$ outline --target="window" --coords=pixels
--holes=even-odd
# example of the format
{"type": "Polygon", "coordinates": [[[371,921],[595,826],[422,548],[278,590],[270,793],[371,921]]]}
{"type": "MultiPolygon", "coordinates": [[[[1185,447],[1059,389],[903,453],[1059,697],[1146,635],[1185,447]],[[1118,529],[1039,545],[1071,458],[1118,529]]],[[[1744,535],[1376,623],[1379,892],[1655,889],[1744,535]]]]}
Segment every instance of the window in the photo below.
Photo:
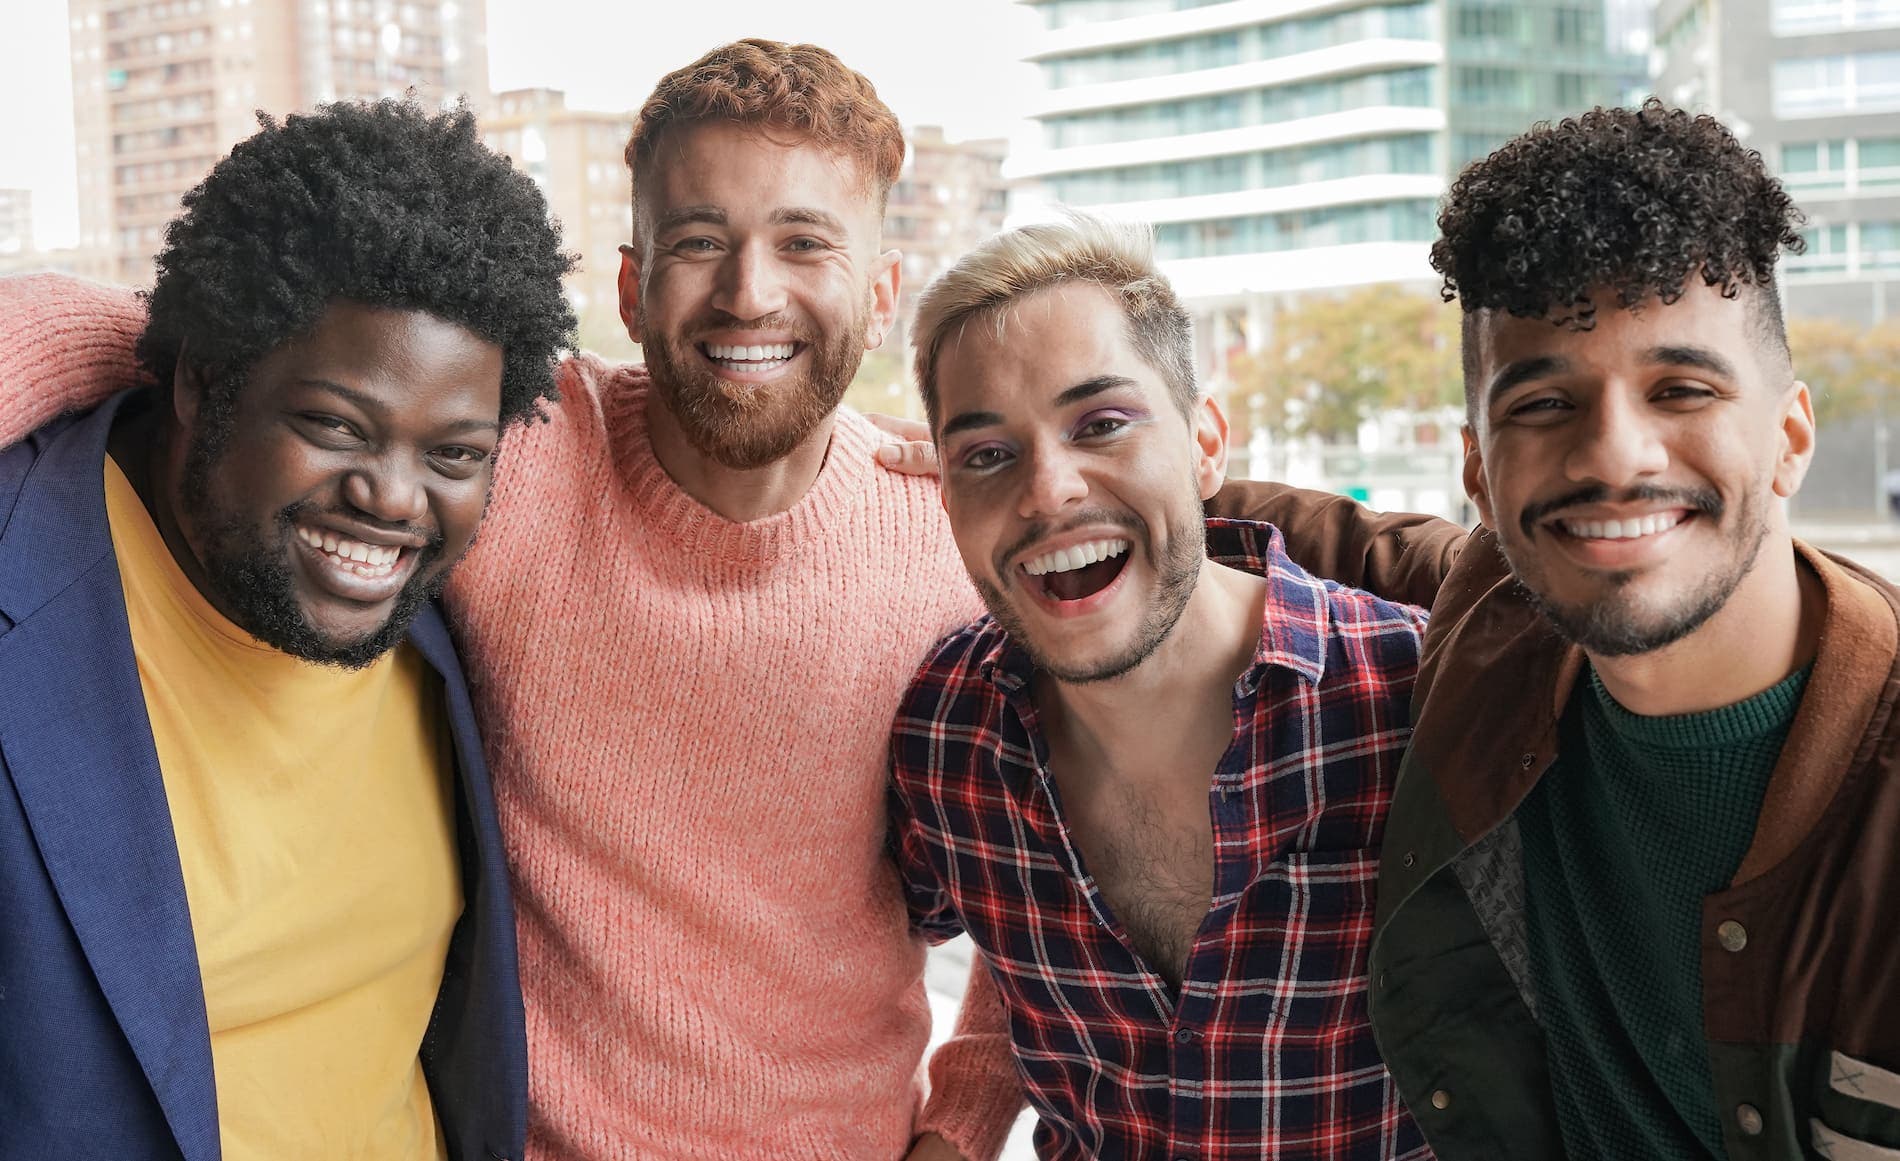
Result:
{"type": "Polygon", "coordinates": [[[1796,36],[1850,29],[1900,25],[1900,0],[1771,0],[1772,31],[1779,36],[1796,36]]]}
{"type": "Polygon", "coordinates": [[[1886,186],[1900,184],[1900,138],[1872,138],[1860,140],[1858,144],[1858,183],[1863,186],[1886,186]]]}
{"type": "Polygon", "coordinates": [[[1888,271],[1900,270],[1900,222],[1890,221],[1862,222],[1859,227],[1860,246],[1859,251],[1861,268],[1888,271]]]}
{"type": "Polygon", "coordinates": [[[1240,255],[1335,245],[1374,242],[1429,242],[1435,234],[1434,203],[1427,199],[1325,208],[1269,215],[1161,225],[1157,230],[1157,254],[1164,260],[1240,255]]]}
{"type": "Polygon", "coordinates": [[[1517,40],[1521,35],[1522,23],[1519,10],[1511,7],[1485,5],[1481,6],[1462,6],[1454,10],[1454,29],[1457,36],[1468,39],[1517,40]]]}
{"type": "Polygon", "coordinates": [[[1775,114],[1786,118],[1852,111],[1900,110],[1900,51],[1776,60],[1773,73],[1773,101],[1775,114]]]}
{"type": "Polygon", "coordinates": [[[1556,44],[1566,46],[1580,46],[1601,42],[1603,34],[1597,12],[1588,9],[1560,8],[1553,13],[1553,39],[1556,44]]]}
{"type": "Polygon", "coordinates": [[[1790,274],[1835,273],[1844,272],[1847,268],[1847,226],[1843,225],[1815,226],[1801,232],[1806,248],[1802,254],[1788,256],[1784,262],[1790,274]]]}
{"type": "Polygon", "coordinates": [[[1792,191],[1810,191],[1845,187],[1847,180],[1847,141],[1831,140],[1783,144],[1781,148],[1781,171],[1784,182],[1792,191]]]}

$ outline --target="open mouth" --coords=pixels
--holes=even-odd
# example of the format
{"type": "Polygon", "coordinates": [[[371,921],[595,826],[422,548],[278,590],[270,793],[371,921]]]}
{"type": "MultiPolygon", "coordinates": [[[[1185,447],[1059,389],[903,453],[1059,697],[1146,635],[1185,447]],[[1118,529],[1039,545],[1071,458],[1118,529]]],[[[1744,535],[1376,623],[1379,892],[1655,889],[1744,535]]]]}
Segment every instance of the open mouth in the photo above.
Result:
{"type": "Polygon", "coordinates": [[[311,564],[310,572],[320,587],[337,597],[354,602],[377,603],[393,597],[405,584],[417,561],[419,549],[406,545],[375,544],[342,536],[331,529],[298,523],[294,528],[295,535],[306,550],[305,557],[311,564]]]}
{"type": "Polygon", "coordinates": [[[784,367],[802,351],[805,343],[787,342],[767,344],[740,345],[703,342],[698,344],[699,351],[711,362],[723,370],[744,373],[768,372],[784,367]]]}
{"type": "Polygon", "coordinates": [[[1577,540],[1589,542],[1633,541],[1655,536],[1672,530],[1695,516],[1693,511],[1678,510],[1618,520],[1561,519],[1551,522],[1551,526],[1564,535],[1577,540]]]}
{"type": "Polygon", "coordinates": [[[1124,539],[1103,539],[1051,551],[1024,562],[1020,567],[1030,579],[1030,585],[1047,599],[1057,602],[1079,602],[1100,593],[1115,581],[1125,567],[1130,543],[1124,539]]]}

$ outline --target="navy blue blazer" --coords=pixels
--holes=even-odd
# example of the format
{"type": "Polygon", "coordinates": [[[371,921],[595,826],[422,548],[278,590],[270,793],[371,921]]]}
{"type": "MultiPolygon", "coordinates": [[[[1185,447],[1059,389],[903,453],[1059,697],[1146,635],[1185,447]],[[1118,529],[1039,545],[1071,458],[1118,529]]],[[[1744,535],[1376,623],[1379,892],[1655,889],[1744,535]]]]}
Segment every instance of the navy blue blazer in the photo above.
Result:
{"type": "MultiPolygon", "coordinates": [[[[105,507],[103,477],[108,431],[130,391],[90,412],[56,421],[0,454],[0,1161],[219,1161],[220,1140],[207,1019],[179,859],[136,664],[105,507]]],[[[458,761],[457,827],[465,907],[452,935],[440,993],[419,1053],[451,1156],[459,1161],[522,1157],[526,1122],[526,1048],[511,899],[495,809],[466,683],[439,610],[431,606],[415,619],[408,638],[443,679],[458,761]]]]}

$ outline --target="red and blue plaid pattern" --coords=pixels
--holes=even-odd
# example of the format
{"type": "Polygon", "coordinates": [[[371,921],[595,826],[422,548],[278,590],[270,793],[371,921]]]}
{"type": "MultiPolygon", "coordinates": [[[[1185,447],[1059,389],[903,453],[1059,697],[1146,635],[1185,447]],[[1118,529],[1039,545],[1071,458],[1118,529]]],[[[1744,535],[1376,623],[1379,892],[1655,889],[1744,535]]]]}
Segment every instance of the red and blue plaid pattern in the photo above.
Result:
{"type": "Polygon", "coordinates": [[[1210,785],[1216,893],[1190,955],[1179,998],[1136,954],[1065,834],[1030,687],[1030,662],[987,617],[941,643],[910,688],[893,730],[893,838],[914,922],[935,941],[970,932],[1007,1005],[1015,1051],[1040,1122],[1034,1139],[1041,1158],[1254,1159],[1368,1161],[1431,1156],[1376,1051],[1365,996],[1379,846],[1392,785],[1409,732],[1409,702],[1424,621],[1422,612],[1315,579],[1291,563],[1271,525],[1209,519],[1208,555],[1269,579],[1261,643],[1235,688],[1236,737],[1210,785]]]}

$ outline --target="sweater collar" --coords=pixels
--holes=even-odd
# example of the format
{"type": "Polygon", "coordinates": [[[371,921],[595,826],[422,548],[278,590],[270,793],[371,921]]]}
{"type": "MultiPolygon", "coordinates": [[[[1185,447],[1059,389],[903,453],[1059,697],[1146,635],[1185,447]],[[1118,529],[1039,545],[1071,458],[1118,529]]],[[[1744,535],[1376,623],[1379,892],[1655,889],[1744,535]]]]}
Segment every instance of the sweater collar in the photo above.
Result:
{"type": "Polygon", "coordinates": [[[765,567],[823,537],[855,516],[875,482],[875,431],[856,413],[841,407],[833,414],[831,441],[819,474],[804,496],[789,510],[753,521],[737,522],[726,519],[684,491],[664,469],[653,450],[647,409],[652,405],[650,377],[644,367],[609,367],[592,360],[579,371],[598,376],[610,447],[620,481],[648,526],[696,557],[733,565],[765,567]]]}

